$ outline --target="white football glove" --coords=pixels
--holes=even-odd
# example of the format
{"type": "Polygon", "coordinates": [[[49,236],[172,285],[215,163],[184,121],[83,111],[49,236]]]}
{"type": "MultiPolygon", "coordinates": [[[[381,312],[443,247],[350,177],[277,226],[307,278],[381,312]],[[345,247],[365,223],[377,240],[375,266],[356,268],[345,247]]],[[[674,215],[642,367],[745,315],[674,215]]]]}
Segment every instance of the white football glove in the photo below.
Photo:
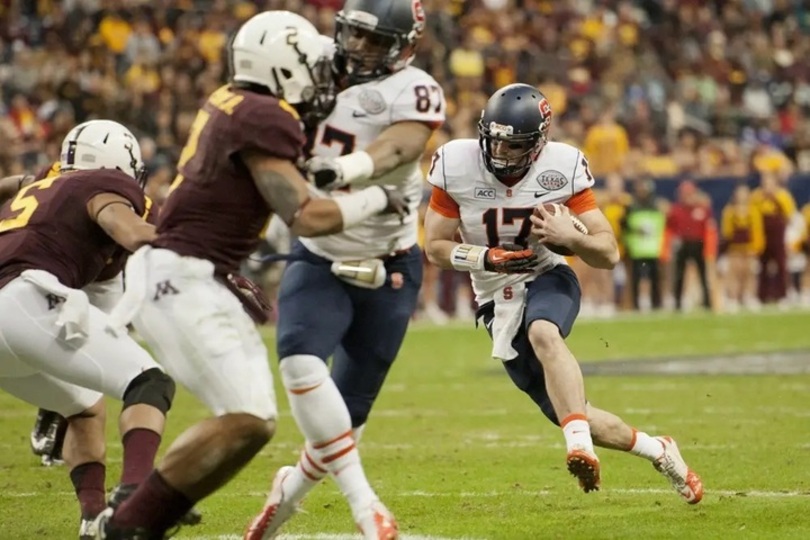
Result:
{"type": "Polygon", "coordinates": [[[307,161],[306,166],[307,176],[309,180],[319,189],[330,191],[344,187],[349,183],[345,181],[344,172],[340,162],[333,158],[316,156],[307,161]]]}
{"type": "Polygon", "coordinates": [[[371,178],[374,172],[374,162],[370,155],[363,151],[358,151],[335,158],[316,156],[306,162],[307,178],[319,189],[330,191],[344,187],[355,182],[371,178]]]}

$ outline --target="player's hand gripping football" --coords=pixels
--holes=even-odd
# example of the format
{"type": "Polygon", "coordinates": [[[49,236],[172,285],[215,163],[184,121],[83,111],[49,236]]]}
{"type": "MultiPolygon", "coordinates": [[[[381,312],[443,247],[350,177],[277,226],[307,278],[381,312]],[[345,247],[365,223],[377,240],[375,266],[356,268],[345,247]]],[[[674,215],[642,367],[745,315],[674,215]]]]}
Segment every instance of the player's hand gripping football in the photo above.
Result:
{"type": "Polygon", "coordinates": [[[399,216],[400,222],[404,222],[405,217],[410,213],[410,199],[393,187],[384,186],[380,186],[386,194],[388,204],[381,214],[395,214],[399,216]]]}
{"type": "Polygon", "coordinates": [[[556,205],[557,210],[553,213],[548,210],[544,205],[538,205],[535,209],[533,214],[530,218],[532,223],[531,233],[536,236],[541,243],[554,245],[568,247],[576,240],[577,236],[582,234],[575,226],[568,208],[563,205],[556,205]]]}
{"type": "Polygon", "coordinates": [[[344,187],[347,185],[344,178],[344,172],[339,163],[335,159],[321,156],[315,156],[308,160],[305,165],[308,179],[319,189],[330,191],[344,187]]]}
{"type": "Polygon", "coordinates": [[[531,249],[527,249],[516,244],[507,243],[500,246],[488,249],[486,253],[486,258],[484,262],[484,269],[488,271],[509,274],[516,274],[529,273],[533,272],[536,268],[538,256],[531,249]]]}

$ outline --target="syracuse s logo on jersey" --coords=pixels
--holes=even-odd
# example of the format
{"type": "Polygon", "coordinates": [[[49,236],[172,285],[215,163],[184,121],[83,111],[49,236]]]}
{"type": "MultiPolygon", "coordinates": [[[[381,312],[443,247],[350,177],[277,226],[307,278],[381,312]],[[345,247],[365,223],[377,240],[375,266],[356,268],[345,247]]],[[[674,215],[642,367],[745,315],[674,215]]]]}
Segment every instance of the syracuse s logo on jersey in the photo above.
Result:
{"type": "Polygon", "coordinates": [[[495,188],[483,186],[476,186],[474,192],[474,199],[492,200],[496,200],[496,192],[495,188]]]}

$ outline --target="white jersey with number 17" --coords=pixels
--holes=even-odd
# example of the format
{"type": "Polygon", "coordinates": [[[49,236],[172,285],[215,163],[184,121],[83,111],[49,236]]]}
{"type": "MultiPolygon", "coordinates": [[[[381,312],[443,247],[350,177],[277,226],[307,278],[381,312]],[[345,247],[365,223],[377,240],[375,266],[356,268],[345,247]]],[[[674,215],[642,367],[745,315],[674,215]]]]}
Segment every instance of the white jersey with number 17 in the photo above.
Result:
{"type": "MultiPolygon", "coordinates": [[[[383,79],[350,87],[339,94],[336,106],[328,118],[319,125],[311,151],[314,156],[337,157],[367,148],[386,129],[395,123],[413,121],[427,124],[435,129],[444,122],[446,106],[442,89],[432,77],[420,69],[408,67],[383,79]]],[[[337,234],[322,237],[302,239],[302,243],[311,251],[330,260],[346,260],[381,256],[413,246],[417,241],[417,216],[424,177],[417,160],[402,165],[382,177],[352,184],[348,191],[362,189],[371,185],[384,185],[395,186],[411,199],[411,212],[402,223],[396,215],[376,216],[357,226],[337,234]]]]}
{"type": "MultiPolygon", "coordinates": [[[[428,179],[433,187],[430,208],[444,217],[460,219],[460,234],[464,243],[493,247],[507,243],[514,243],[530,247],[540,256],[539,274],[558,264],[564,264],[564,259],[546,248],[530,234],[531,224],[530,217],[535,207],[543,203],[557,203],[565,205],[578,214],[597,208],[594,195],[591,189],[594,183],[585,158],[577,148],[557,141],[547,143],[524,177],[512,186],[505,185],[486,169],[478,139],[460,139],[444,144],[434,155],[428,179]]],[[[492,300],[497,292],[522,281],[531,281],[536,274],[504,274],[476,270],[470,274],[478,305],[492,300]]]]}

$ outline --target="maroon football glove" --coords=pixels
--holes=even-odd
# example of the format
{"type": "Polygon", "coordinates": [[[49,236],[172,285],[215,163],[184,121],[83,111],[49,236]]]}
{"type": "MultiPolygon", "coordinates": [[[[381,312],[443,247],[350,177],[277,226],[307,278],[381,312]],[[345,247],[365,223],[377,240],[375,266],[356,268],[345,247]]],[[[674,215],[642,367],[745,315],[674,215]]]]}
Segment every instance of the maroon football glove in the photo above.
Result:
{"type": "Polygon", "coordinates": [[[269,319],[268,313],[272,310],[272,305],[260,287],[244,276],[237,274],[229,274],[227,281],[228,288],[237,296],[242,303],[245,310],[257,324],[265,324],[269,319]]]}

